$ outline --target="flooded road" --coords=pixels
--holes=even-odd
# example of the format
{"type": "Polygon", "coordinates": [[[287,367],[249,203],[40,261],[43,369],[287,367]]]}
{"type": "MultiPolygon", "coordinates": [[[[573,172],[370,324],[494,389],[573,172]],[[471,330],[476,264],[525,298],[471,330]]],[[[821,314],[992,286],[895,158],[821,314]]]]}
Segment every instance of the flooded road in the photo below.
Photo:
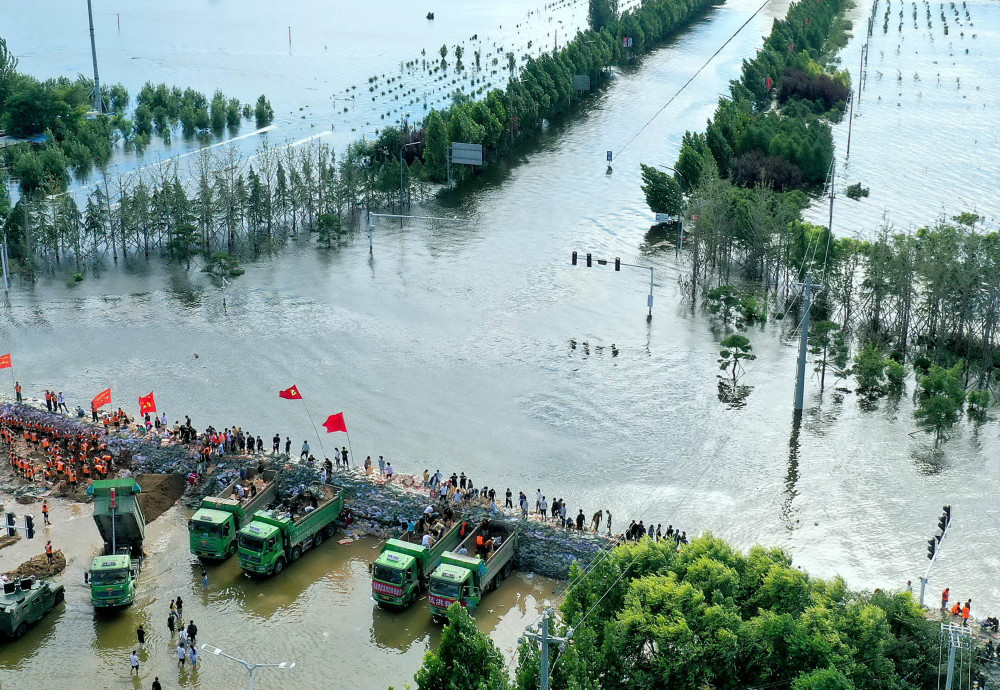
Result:
{"type": "MultiPolygon", "coordinates": [[[[967,0],[963,3],[892,2],[887,30],[883,30],[886,2],[880,0],[869,50],[863,93],[855,106],[850,151],[847,156],[848,116],[834,128],[838,177],[833,226],[835,233],[869,238],[881,226],[883,216],[897,231],[911,231],[965,211],[981,214],[994,229],[1000,221],[1000,196],[997,192],[1000,137],[996,116],[1000,103],[1000,85],[995,76],[1000,68],[1000,5],[990,0],[967,0]],[[846,196],[846,186],[856,183],[869,188],[871,196],[853,201],[846,196]]],[[[861,52],[872,2],[860,2],[849,14],[855,26],[855,36],[843,53],[841,67],[850,71],[853,84],[857,84],[861,52]]],[[[828,221],[828,202],[822,198],[812,207],[807,219],[825,225],[828,221]]]]}
{"type": "MultiPolygon", "coordinates": [[[[209,587],[201,587],[201,564],[188,552],[187,511],[176,506],[149,526],[147,554],[136,603],[122,612],[96,615],[89,603],[89,589],[83,585],[83,572],[89,567],[98,537],[91,516],[91,506],[54,501],[52,527],[40,532],[34,541],[23,540],[0,552],[3,563],[13,563],[40,551],[47,538],[66,553],[69,563],[59,580],[67,586],[66,601],[19,640],[0,647],[0,689],[76,687],[85,676],[88,688],[148,687],[157,675],[165,687],[210,688],[246,687],[246,673],[238,664],[218,657],[203,658],[195,668],[179,669],[166,622],[170,598],[183,597],[183,618],[197,623],[199,644],[209,643],[252,663],[295,661],[293,670],[262,670],[256,675],[257,687],[329,688],[333,678],[345,687],[380,689],[410,682],[427,649],[438,642],[441,627],[431,622],[425,596],[405,613],[393,614],[376,609],[370,598],[370,577],[366,567],[378,554],[379,541],[368,538],[343,546],[331,540],[309,553],[275,579],[256,581],[244,577],[235,558],[208,569],[209,587]],[[142,623],[147,631],[145,650],[140,655],[140,682],[129,678],[128,655],[137,647],[135,630],[142,623]]],[[[509,659],[525,626],[534,621],[558,584],[548,579],[517,574],[488,596],[476,614],[477,624],[494,639],[509,659]]]]}
{"type": "MultiPolygon", "coordinates": [[[[296,383],[317,419],[343,410],[356,457],[384,455],[400,471],[465,471],[476,483],[565,497],[570,511],[609,508],[619,530],[632,518],[722,535],[744,548],[756,542],[786,547],[802,567],[821,575],[843,574],[854,587],[900,587],[924,573],[926,544],[944,502],[955,507],[949,539],[931,577],[931,592],[950,585],[956,598],[972,597],[985,613],[1000,611],[1000,514],[995,499],[1000,487],[1000,426],[963,424],[939,451],[914,428],[908,395],[863,412],[852,395],[807,388],[807,410],[799,426],[792,419],[795,346],[781,337],[791,320],[749,332],[757,356],[743,382],[753,388],[743,410],[729,410],[718,401],[717,342],[726,334],[686,301],[677,279],[685,270],[668,237],[649,232],[652,219],[639,188],[639,162],[673,162],[684,129],[703,130],[717,97],[788,5],[772,2],[629,147],[605,176],[604,151],[622,147],[760,4],[737,0],[713,11],[683,36],[619,76],[583,113],[548,129],[535,144],[463,189],[419,210],[467,219],[463,224],[379,223],[372,253],[362,232],[339,250],[322,251],[302,240],[252,266],[228,287],[226,310],[217,284],[173,265],[139,262],[68,288],[62,276],[15,286],[0,327],[0,350],[14,352],[15,373],[27,390],[63,389],[71,407],[108,386],[124,405],[155,389],[159,405],[175,420],[188,413],[198,427],[240,425],[255,434],[315,438],[304,406],[277,399],[276,392],[296,383]],[[646,323],[649,272],[569,265],[572,250],[655,268],[653,320],[646,323]]],[[[249,655],[275,652],[274,660],[314,658],[368,687],[371,667],[384,668],[398,686],[417,669],[427,634],[417,624],[387,643],[361,583],[365,560],[347,558],[339,568],[303,559],[308,576],[289,579],[269,596],[250,585],[218,597],[219,614],[194,608],[204,641],[249,655]],[[255,624],[229,630],[223,642],[209,636],[227,616],[255,624]],[[313,611],[314,602],[328,602],[324,616],[313,611]]],[[[77,586],[55,627],[33,632],[35,642],[4,648],[8,661],[37,646],[68,646],[84,669],[122,665],[133,620],[109,626],[109,651],[77,586]]],[[[199,607],[195,571],[179,538],[182,515],[169,513],[151,573],[165,580],[145,590],[160,600],[126,611],[126,617],[151,609],[162,633],[166,596],[186,590],[199,607]]],[[[302,686],[313,687],[329,677],[303,662],[302,686]]],[[[234,581],[225,567],[212,577],[213,587],[234,581]]],[[[42,669],[38,653],[20,664],[42,669]]]]}

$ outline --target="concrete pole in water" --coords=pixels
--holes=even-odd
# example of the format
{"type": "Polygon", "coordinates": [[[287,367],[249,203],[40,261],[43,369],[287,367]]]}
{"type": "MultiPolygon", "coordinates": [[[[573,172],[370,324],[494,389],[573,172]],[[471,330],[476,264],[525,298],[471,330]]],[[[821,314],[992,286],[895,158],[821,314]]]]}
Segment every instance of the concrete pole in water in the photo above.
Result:
{"type": "Polygon", "coordinates": [[[809,315],[811,304],[811,298],[812,278],[811,273],[807,273],[803,287],[803,305],[804,313],[801,323],[800,342],[797,366],[797,374],[794,404],[794,410],[798,412],[802,411],[804,407],[804,384],[808,341],[809,315]]]}
{"type": "Polygon", "coordinates": [[[92,0],[87,0],[90,35],[94,74],[94,95],[93,108],[99,113],[103,113],[100,84],[99,79],[98,66],[96,54],[96,47],[94,25],[92,15],[92,0]]]}
{"type": "Polygon", "coordinates": [[[550,635],[549,630],[550,619],[554,611],[550,608],[543,613],[539,632],[534,632],[530,625],[526,630],[525,639],[541,642],[540,677],[540,690],[549,690],[549,674],[550,670],[549,659],[549,645],[554,644],[564,644],[569,642],[573,633],[571,628],[565,637],[557,637],[550,635]]]}

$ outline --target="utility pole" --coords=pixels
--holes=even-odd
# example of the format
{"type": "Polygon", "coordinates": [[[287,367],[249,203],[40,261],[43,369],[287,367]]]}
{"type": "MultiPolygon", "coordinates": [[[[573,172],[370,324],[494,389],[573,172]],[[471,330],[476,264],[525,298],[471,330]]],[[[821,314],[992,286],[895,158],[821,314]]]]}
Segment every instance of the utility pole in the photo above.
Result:
{"type": "Polygon", "coordinates": [[[812,276],[811,272],[806,274],[805,281],[803,285],[803,306],[804,312],[801,324],[799,353],[797,364],[797,373],[794,404],[795,412],[801,412],[804,407],[804,390],[806,363],[808,344],[809,317],[811,305],[812,276]]]}
{"type": "Polygon", "coordinates": [[[5,292],[9,293],[10,289],[10,285],[8,263],[8,256],[7,252],[6,237],[0,247],[0,264],[2,264],[3,280],[5,292]]]}
{"type": "Polygon", "coordinates": [[[832,236],[832,224],[834,201],[836,197],[835,188],[836,164],[834,161],[831,165],[828,194],[829,198],[829,208],[828,231],[832,236]]]}
{"type": "Polygon", "coordinates": [[[94,74],[94,96],[93,107],[99,114],[103,113],[100,83],[99,79],[94,26],[92,14],[92,0],[87,0],[89,24],[94,74]]]}
{"type": "Polygon", "coordinates": [[[549,655],[549,646],[553,644],[562,645],[569,643],[573,634],[573,629],[568,629],[566,637],[557,637],[549,634],[549,628],[550,620],[554,613],[553,608],[548,608],[543,614],[540,626],[540,632],[535,630],[529,625],[523,638],[541,643],[540,682],[540,690],[549,690],[550,674],[549,655]]]}
{"type": "MultiPolygon", "coordinates": [[[[973,643],[973,634],[971,629],[954,623],[941,623],[941,634],[942,642],[949,645],[945,690],[954,690],[956,652],[967,652],[971,654],[973,643]]],[[[963,686],[961,676],[959,676],[959,687],[963,686]]],[[[971,658],[965,662],[971,664],[971,658]]]]}

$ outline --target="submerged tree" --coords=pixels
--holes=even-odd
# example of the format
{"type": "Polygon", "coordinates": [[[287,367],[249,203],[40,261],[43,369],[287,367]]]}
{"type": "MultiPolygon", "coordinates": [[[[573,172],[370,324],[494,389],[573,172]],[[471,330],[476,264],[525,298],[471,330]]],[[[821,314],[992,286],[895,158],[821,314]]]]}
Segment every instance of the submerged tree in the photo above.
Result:
{"type": "Polygon", "coordinates": [[[725,371],[731,369],[733,383],[735,383],[739,373],[744,370],[741,362],[755,360],[757,355],[752,354],[752,346],[748,338],[741,334],[731,334],[720,342],[724,349],[720,351],[720,356],[718,360],[721,370],[725,371]]]}
{"type": "Polygon", "coordinates": [[[962,382],[964,363],[960,361],[948,369],[935,365],[931,366],[927,374],[918,378],[918,406],[914,413],[917,423],[925,432],[934,434],[935,444],[946,438],[946,432],[957,423],[962,406],[966,398],[966,392],[962,382]]]}

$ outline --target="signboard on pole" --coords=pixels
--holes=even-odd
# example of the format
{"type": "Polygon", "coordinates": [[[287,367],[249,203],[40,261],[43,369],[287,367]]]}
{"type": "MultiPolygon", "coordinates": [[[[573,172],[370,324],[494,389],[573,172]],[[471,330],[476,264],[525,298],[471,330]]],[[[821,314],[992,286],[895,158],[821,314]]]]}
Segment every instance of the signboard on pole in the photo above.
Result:
{"type": "Polygon", "coordinates": [[[483,165],[483,145],[463,143],[452,143],[451,148],[452,153],[451,162],[455,164],[474,165],[483,165]]]}
{"type": "Polygon", "coordinates": [[[673,218],[670,214],[664,213],[655,213],[655,223],[667,223],[672,222],[673,218]]]}
{"type": "Polygon", "coordinates": [[[578,91],[589,91],[591,87],[590,75],[574,75],[573,79],[574,89],[578,91]]]}
{"type": "Polygon", "coordinates": [[[633,45],[633,38],[629,37],[623,37],[622,42],[623,40],[623,47],[627,48],[631,48],[633,45]]]}
{"type": "Polygon", "coordinates": [[[608,150],[607,153],[607,160],[609,163],[612,162],[613,154],[614,153],[610,150],[608,150]]]}

